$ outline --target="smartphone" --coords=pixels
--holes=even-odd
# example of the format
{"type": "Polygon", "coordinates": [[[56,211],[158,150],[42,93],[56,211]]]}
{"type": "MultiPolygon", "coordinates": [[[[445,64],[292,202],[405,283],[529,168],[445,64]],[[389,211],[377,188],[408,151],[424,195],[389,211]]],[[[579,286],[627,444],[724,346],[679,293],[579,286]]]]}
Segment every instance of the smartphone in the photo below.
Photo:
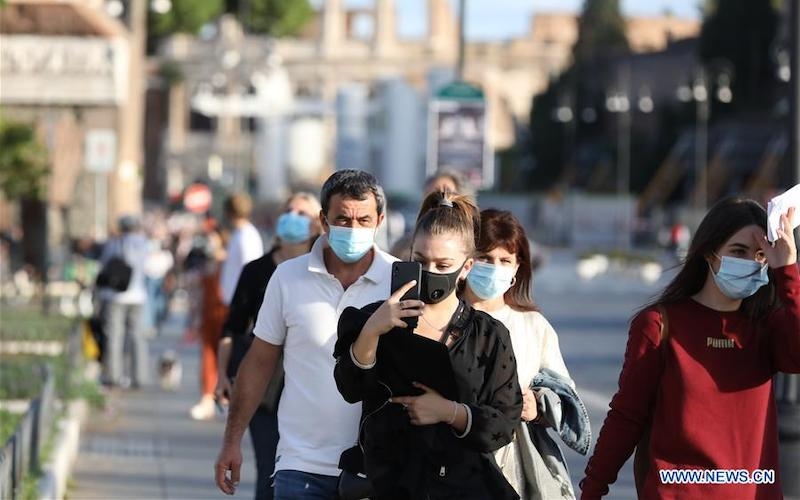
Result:
{"type": "MultiPolygon", "coordinates": [[[[392,295],[397,290],[413,280],[416,280],[416,285],[406,292],[401,298],[401,300],[419,300],[421,287],[421,275],[422,267],[419,262],[400,261],[392,263],[391,290],[392,295]]],[[[418,325],[418,316],[403,318],[412,330],[418,325]]]]}

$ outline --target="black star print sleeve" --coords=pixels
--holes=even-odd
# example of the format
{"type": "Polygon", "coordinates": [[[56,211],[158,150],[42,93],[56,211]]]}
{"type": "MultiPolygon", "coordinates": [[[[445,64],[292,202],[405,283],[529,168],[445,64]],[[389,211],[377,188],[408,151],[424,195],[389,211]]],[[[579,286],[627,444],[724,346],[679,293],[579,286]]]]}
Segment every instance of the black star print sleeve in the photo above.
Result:
{"type": "Polygon", "coordinates": [[[337,332],[338,336],[334,350],[334,356],[336,360],[334,371],[334,376],[338,390],[346,401],[351,404],[362,401],[377,383],[377,368],[363,369],[355,365],[350,355],[350,348],[358,337],[364,325],[374,311],[379,307],[380,303],[374,303],[359,309],[352,307],[346,308],[340,316],[337,332]]]}
{"type": "Polygon", "coordinates": [[[466,372],[482,374],[482,381],[477,391],[477,396],[468,403],[472,413],[472,427],[463,440],[466,446],[477,451],[486,453],[494,451],[511,442],[514,425],[520,420],[522,408],[522,393],[518,382],[516,362],[507,329],[499,322],[481,312],[476,311],[476,328],[472,335],[476,336],[474,345],[475,355],[472,359],[472,365],[466,372]]]}

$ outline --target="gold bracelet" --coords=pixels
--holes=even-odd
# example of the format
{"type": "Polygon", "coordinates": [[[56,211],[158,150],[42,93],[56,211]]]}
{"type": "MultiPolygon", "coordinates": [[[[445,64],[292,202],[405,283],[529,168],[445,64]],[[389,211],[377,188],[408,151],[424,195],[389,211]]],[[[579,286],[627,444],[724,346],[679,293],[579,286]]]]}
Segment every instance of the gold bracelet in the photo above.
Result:
{"type": "Polygon", "coordinates": [[[459,405],[454,401],[452,401],[454,410],[451,418],[447,423],[452,426],[456,420],[458,407],[459,405]]]}

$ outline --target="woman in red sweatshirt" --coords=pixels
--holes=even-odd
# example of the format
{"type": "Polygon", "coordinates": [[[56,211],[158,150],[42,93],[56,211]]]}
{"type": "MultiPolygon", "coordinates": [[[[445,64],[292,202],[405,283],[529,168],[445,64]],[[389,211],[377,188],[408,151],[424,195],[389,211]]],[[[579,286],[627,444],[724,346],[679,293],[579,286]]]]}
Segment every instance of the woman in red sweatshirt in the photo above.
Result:
{"type": "Polygon", "coordinates": [[[776,405],[774,399],[772,379],[777,371],[800,373],[800,276],[797,263],[797,250],[790,224],[795,211],[783,214],[777,240],[771,245],[765,238],[767,214],[757,202],[742,198],[728,198],[713,206],[697,230],[682,269],[654,303],[644,308],[632,321],[619,386],[581,483],[582,499],[597,499],[608,493],[608,486],[615,481],[619,470],[638,445],[642,456],[637,458],[637,489],[642,499],[780,499],[776,405]],[[682,469],[701,471],[699,476],[682,478],[693,483],[672,481],[663,474],[682,469]],[[769,472],[763,478],[756,470],[774,470],[774,481],[769,484],[769,472]],[[705,470],[733,470],[716,477],[705,470]],[[713,479],[718,483],[733,480],[739,484],[709,484],[713,479]]]}

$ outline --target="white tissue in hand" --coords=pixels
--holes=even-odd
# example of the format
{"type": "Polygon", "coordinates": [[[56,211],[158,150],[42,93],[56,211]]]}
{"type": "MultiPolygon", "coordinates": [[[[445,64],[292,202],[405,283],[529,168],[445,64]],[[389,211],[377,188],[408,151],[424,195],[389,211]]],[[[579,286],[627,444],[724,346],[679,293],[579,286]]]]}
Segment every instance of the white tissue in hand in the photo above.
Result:
{"type": "Polygon", "coordinates": [[[789,190],[769,201],[767,213],[768,238],[771,243],[778,239],[778,234],[777,232],[780,227],[780,217],[787,212],[789,208],[795,207],[796,212],[792,228],[793,229],[800,225],[800,183],[789,190]]]}

